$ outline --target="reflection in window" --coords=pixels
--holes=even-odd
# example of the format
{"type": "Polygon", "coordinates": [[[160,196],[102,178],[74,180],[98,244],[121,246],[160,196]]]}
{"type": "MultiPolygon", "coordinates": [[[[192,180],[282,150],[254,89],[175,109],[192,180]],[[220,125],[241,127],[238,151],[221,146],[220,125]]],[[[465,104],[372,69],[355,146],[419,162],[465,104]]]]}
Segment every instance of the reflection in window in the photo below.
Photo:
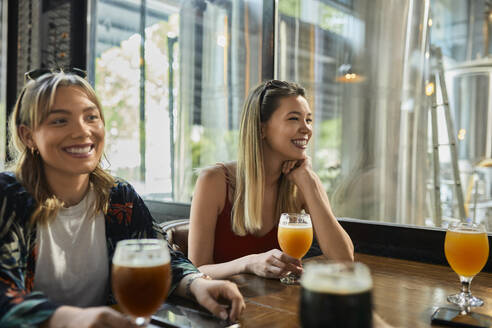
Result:
{"type": "Polygon", "coordinates": [[[179,55],[173,39],[179,29],[179,7],[171,2],[149,1],[144,2],[123,0],[115,1],[95,1],[95,33],[92,37],[95,42],[92,64],[95,72],[95,88],[100,98],[105,112],[107,136],[106,153],[110,163],[110,169],[115,175],[123,177],[134,183],[141,193],[156,193],[163,197],[169,197],[171,193],[170,172],[170,132],[169,110],[170,60],[179,55]]]}
{"type": "MultiPolygon", "coordinates": [[[[480,184],[469,183],[471,175],[478,176],[477,161],[492,157],[492,113],[488,96],[490,87],[489,36],[491,11],[485,0],[453,2],[443,0],[394,2],[355,0],[278,0],[278,21],[264,20],[265,1],[92,0],[91,57],[89,68],[106,112],[107,126],[107,153],[113,173],[129,180],[147,197],[189,202],[197,174],[196,169],[222,161],[234,160],[236,156],[238,118],[242,103],[249,89],[268,76],[262,72],[263,50],[270,46],[261,35],[266,26],[275,25],[275,77],[298,82],[306,87],[315,120],[314,136],[311,143],[314,167],[323,181],[338,216],[429,226],[439,225],[433,210],[432,148],[430,142],[429,100],[424,91],[431,64],[429,44],[440,47],[444,55],[447,87],[455,121],[461,177],[465,190],[478,185],[478,205],[471,204],[473,197],[467,192],[468,215],[481,211],[478,221],[490,216],[491,189],[492,174],[480,172],[480,184]],[[468,60],[481,72],[473,74],[466,70],[468,60]]],[[[444,225],[457,217],[456,195],[450,182],[451,169],[449,151],[443,147],[441,157],[440,186],[444,225]]],[[[441,114],[440,134],[446,135],[441,114]]]]}
{"type": "MultiPolygon", "coordinates": [[[[433,3],[432,36],[433,43],[441,47],[445,58],[446,81],[454,122],[457,140],[458,160],[463,188],[466,215],[475,221],[484,223],[488,230],[492,231],[492,181],[492,104],[490,99],[492,82],[492,67],[490,34],[492,30],[492,4],[488,1],[473,1],[449,2],[440,0],[433,3]]],[[[443,203],[443,212],[452,213],[453,206],[456,202],[449,179],[450,166],[448,162],[448,170],[444,172],[442,185],[443,193],[448,195],[448,201],[443,203]]]]}
{"type": "Polygon", "coordinates": [[[91,29],[92,55],[89,67],[93,68],[96,91],[101,99],[106,118],[107,142],[106,151],[112,173],[127,179],[134,184],[139,192],[150,198],[189,202],[197,174],[196,169],[222,161],[234,160],[236,156],[238,117],[243,100],[248,90],[260,81],[261,71],[261,4],[244,1],[173,1],[98,0],[91,2],[93,21],[91,29]]]}
{"type": "MultiPolygon", "coordinates": [[[[489,78],[492,66],[487,58],[473,64],[475,70],[464,74],[462,67],[469,65],[468,61],[488,55],[490,46],[489,32],[492,21],[492,11],[487,1],[469,1],[453,2],[438,0],[427,2],[400,1],[397,5],[382,1],[369,2],[361,0],[343,1],[320,1],[279,0],[279,19],[277,23],[276,71],[279,78],[297,81],[307,87],[311,106],[315,116],[315,125],[312,145],[313,164],[328,191],[337,215],[373,220],[430,226],[439,225],[432,208],[437,203],[433,199],[432,155],[429,114],[430,101],[423,94],[428,73],[435,71],[429,51],[429,44],[440,47],[444,54],[448,93],[454,110],[452,116],[458,125],[453,133],[458,137],[459,163],[462,183],[469,189],[468,178],[473,171],[477,159],[490,158],[492,139],[492,116],[488,98],[490,86],[489,78]]],[[[438,151],[441,155],[440,194],[443,211],[442,226],[458,218],[457,199],[453,186],[450,147],[443,147],[438,151]]],[[[440,138],[447,134],[442,109],[438,110],[438,122],[440,138]]],[[[477,196],[492,202],[492,192],[486,191],[488,198],[481,194],[477,196]]],[[[487,214],[474,218],[486,224],[487,214]]],[[[492,182],[492,174],[489,170],[488,183],[492,182]]],[[[473,207],[468,194],[468,207],[473,207]]]]}

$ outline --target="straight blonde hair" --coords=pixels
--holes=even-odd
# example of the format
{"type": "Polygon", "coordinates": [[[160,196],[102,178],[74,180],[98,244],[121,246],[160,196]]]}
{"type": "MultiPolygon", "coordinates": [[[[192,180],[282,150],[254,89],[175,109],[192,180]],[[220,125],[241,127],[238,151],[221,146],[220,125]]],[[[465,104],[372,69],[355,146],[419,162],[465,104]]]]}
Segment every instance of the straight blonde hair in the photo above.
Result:
{"type": "MultiPolygon", "coordinates": [[[[305,96],[305,89],[295,83],[276,80],[270,80],[259,85],[250,92],[244,104],[240,121],[238,154],[232,216],[232,228],[235,234],[242,236],[249,233],[254,234],[262,228],[262,208],[265,188],[264,183],[265,179],[264,160],[261,138],[261,124],[267,122],[278,107],[280,99],[291,96],[305,96]]],[[[301,208],[297,201],[297,187],[281,174],[278,184],[278,191],[276,204],[275,217],[279,218],[282,212],[299,212],[301,208]]]]}
{"type": "MultiPolygon", "coordinates": [[[[14,171],[17,178],[24,187],[33,197],[36,202],[35,208],[29,222],[44,224],[55,218],[60,208],[64,206],[63,202],[52,193],[44,175],[43,161],[39,153],[29,149],[22,140],[19,134],[19,127],[23,125],[34,131],[48,115],[53,104],[57,90],[61,87],[73,86],[82,89],[90,101],[96,104],[104,124],[104,117],[101,109],[101,105],[92,87],[84,78],[72,73],[60,71],[44,74],[36,79],[28,81],[22,89],[12,112],[9,123],[9,153],[12,159],[10,165],[14,171]]],[[[91,186],[96,195],[96,199],[91,210],[95,214],[100,211],[106,214],[109,204],[110,189],[114,184],[114,178],[102,169],[100,162],[89,176],[91,186]]]]}

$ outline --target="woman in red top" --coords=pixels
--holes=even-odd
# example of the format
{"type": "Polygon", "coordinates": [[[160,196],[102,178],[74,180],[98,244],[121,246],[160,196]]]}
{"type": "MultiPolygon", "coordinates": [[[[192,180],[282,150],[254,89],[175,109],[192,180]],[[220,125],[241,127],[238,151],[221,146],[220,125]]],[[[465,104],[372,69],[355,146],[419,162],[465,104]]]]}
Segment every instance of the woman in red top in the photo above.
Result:
{"type": "Polygon", "coordinates": [[[277,278],[289,271],[302,273],[301,261],[280,252],[277,239],[277,226],[281,212],[298,212],[304,210],[311,215],[315,235],[322,251],[328,258],[340,260],[353,260],[353,245],[350,238],[337,221],[331,209],[328,198],[319,178],[311,167],[310,159],[306,153],[307,145],[312,135],[312,114],[305,96],[305,90],[297,84],[283,81],[273,80],[262,83],[250,92],[243,108],[240,125],[238,159],[236,163],[219,164],[203,171],[196,184],[191,208],[190,227],[188,244],[189,258],[203,272],[215,278],[222,278],[241,273],[252,273],[264,277],[277,278]]]}

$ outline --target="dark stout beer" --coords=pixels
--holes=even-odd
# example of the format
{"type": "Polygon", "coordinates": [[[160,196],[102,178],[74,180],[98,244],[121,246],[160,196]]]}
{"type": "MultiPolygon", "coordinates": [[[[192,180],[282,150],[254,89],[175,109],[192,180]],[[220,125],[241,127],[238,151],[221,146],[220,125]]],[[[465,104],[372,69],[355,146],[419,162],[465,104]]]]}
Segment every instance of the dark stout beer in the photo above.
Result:
{"type": "Polygon", "coordinates": [[[363,328],[372,327],[372,282],[368,268],[360,263],[317,263],[312,265],[307,264],[301,282],[300,311],[300,319],[303,327],[363,328]]]}

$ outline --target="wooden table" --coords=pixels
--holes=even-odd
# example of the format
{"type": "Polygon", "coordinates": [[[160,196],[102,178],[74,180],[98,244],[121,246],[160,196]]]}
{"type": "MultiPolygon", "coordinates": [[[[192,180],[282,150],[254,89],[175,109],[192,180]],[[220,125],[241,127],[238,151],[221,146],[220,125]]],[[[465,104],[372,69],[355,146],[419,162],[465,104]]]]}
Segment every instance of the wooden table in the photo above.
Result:
{"type": "MultiPolygon", "coordinates": [[[[373,296],[374,310],[385,322],[394,327],[437,327],[430,324],[430,316],[438,306],[454,307],[446,301],[447,295],[458,292],[460,287],[458,277],[449,267],[361,254],[356,254],[356,260],[364,263],[369,266],[373,279],[373,296]]],[[[239,286],[247,305],[240,321],[241,327],[300,327],[298,316],[299,286],[284,286],[278,280],[265,279],[251,275],[242,274],[230,278],[239,286]]],[[[473,308],[473,311],[482,313],[492,316],[492,273],[479,273],[472,282],[472,290],[473,294],[483,299],[485,303],[482,308],[473,308]]]]}

